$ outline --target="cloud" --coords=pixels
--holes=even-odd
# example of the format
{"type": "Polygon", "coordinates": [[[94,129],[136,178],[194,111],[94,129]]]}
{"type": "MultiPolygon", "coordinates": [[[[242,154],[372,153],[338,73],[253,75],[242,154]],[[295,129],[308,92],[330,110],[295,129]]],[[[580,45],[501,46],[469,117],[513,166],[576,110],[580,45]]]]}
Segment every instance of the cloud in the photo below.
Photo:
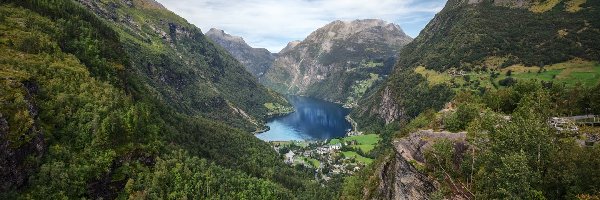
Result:
{"type": "Polygon", "coordinates": [[[408,35],[415,37],[434,15],[443,8],[446,0],[239,0],[235,1],[213,0],[157,0],[166,7],[207,32],[211,28],[223,29],[230,34],[243,37],[247,43],[254,47],[261,47],[266,48],[273,52],[278,52],[290,41],[303,39],[313,31],[335,20],[371,19],[369,18],[381,19],[399,24],[408,35]]]}

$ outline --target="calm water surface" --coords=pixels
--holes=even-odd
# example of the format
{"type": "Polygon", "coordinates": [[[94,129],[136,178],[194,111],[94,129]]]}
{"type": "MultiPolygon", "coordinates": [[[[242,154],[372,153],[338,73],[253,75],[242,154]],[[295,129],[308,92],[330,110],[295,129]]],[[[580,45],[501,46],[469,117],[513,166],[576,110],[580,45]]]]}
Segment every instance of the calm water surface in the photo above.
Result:
{"type": "Polygon", "coordinates": [[[312,98],[296,96],[289,96],[288,99],[297,111],[286,116],[276,117],[267,121],[267,125],[271,128],[269,131],[257,135],[258,138],[265,141],[288,141],[295,140],[299,141],[310,140],[321,140],[345,136],[346,132],[351,128],[351,124],[344,117],[349,114],[349,110],[344,108],[340,105],[312,98]]]}

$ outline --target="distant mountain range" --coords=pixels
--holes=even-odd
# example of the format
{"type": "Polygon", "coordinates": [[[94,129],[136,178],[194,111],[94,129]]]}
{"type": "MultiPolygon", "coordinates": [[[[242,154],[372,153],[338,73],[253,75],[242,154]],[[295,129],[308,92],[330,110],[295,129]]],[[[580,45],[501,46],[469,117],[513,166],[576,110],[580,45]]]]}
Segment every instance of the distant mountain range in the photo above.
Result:
{"type": "Polygon", "coordinates": [[[276,59],[264,49],[255,49],[250,47],[239,37],[230,36],[217,29],[211,29],[206,35],[226,49],[245,65],[248,70],[260,78],[260,82],[281,93],[306,95],[332,101],[353,104],[375,85],[385,79],[392,68],[400,49],[412,40],[398,25],[374,19],[358,20],[349,22],[335,21],[311,33],[305,40],[291,42],[277,54],[276,59]]]}

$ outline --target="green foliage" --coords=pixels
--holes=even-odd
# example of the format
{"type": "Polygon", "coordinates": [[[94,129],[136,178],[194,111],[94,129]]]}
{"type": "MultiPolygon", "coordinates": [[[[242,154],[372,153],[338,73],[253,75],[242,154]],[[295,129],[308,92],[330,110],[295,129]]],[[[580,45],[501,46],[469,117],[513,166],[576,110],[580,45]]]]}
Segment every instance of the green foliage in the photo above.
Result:
{"type": "Polygon", "coordinates": [[[460,104],[455,112],[454,112],[444,119],[444,123],[446,128],[450,131],[455,132],[461,131],[466,129],[468,124],[479,116],[479,111],[480,109],[478,105],[474,104],[460,104]]]}
{"type": "MultiPolygon", "coordinates": [[[[528,66],[539,66],[566,61],[576,57],[592,60],[600,60],[599,42],[596,38],[600,24],[598,20],[600,4],[596,1],[588,1],[583,5],[587,8],[574,13],[567,12],[562,9],[555,9],[542,13],[533,13],[526,9],[515,9],[508,7],[498,6],[485,2],[475,5],[464,3],[455,3],[459,5],[448,5],[430,22],[422,33],[410,44],[401,51],[398,65],[404,67],[413,67],[422,66],[439,71],[444,71],[455,66],[470,71],[478,67],[499,67],[497,66],[486,66],[485,60],[492,56],[508,58],[499,63],[500,67],[509,66],[513,64],[524,64],[528,66]],[[561,36],[558,30],[567,31],[567,35],[561,36]]],[[[563,3],[556,7],[563,7],[563,3]]]]}
{"type": "MultiPolygon", "coordinates": [[[[259,120],[267,111],[264,103],[271,102],[286,105],[285,100],[258,85],[235,60],[212,46],[197,29],[193,38],[177,40],[189,46],[180,46],[196,53],[184,56],[204,59],[185,64],[177,59],[176,49],[169,49],[158,53],[130,35],[126,35],[122,25],[103,20],[73,1],[54,1],[2,1],[0,27],[0,118],[8,120],[9,139],[15,147],[31,143],[31,137],[42,135],[44,143],[29,144],[46,150],[43,157],[37,158],[23,153],[25,165],[33,168],[22,183],[15,183],[9,191],[0,191],[0,198],[11,197],[38,199],[74,199],[78,198],[107,199],[134,197],[162,198],[205,197],[220,199],[280,199],[284,198],[313,199],[331,199],[337,192],[312,181],[312,174],[287,167],[269,145],[242,130],[202,117],[212,113],[220,114],[216,118],[227,118],[226,123],[239,123],[239,127],[247,127],[248,122],[230,111],[230,106],[239,107],[259,120]],[[175,93],[184,93],[184,96],[169,96],[175,93]],[[192,84],[184,87],[179,80],[192,84]],[[195,96],[187,100],[186,95],[195,96]],[[30,132],[34,128],[40,132],[30,132]]],[[[140,10],[120,10],[136,16],[152,16],[143,1],[134,1],[140,10]]],[[[174,14],[160,12],[159,16],[174,14]]]]}
{"type": "Polygon", "coordinates": [[[129,198],[140,199],[284,199],[293,198],[288,190],[268,181],[251,177],[235,171],[222,168],[205,160],[190,156],[181,151],[177,151],[165,156],[166,160],[158,158],[154,168],[148,173],[141,174],[128,180],[125,189],[129,198]]]}
{"type": "Polygon", "coordinates": [[[495,189],[490,191],[490,194],[486,195],[486,198],[497,199],[545,199],[540,191],[535,190],[532,186],[539,179],[539,175],[529,168],[526,155],[521,151],[520,153],[510,154],[501,158],[501,163],[499,167],[494,170],[493,177],[489,177],[494,180],[495,189]]]}
{"type": "Polygon", "coordinates": [[[573,198],[577,195],[593,193],[600,185],[585,181],[581,182],[575,180],[582,180],[599,179],[594,175],[598,159],[588,157],[593,155],[598,156],[597,148],[586,148],[576,144],[570,136],[563,134],[559,134],[548,126],[547,121],[550,117],[561,113],[561,109],[554,109],[563,103],[566,94],[579,94],[576,98],[586,99],[585,95],[579,93],[580,88],[574,88],[567,90],[561,87],[547,88],[540,87],[540,83],[529,83],[529,86],[517,85],[512,92],[525,94],[514,99],[519,103],[512,113],[510,120],[500,117],[494,113],[487,111],[469,125],[468,132],[468,141],[473,147],[473,154],[469,154],[474,162],[463,163],[466,174],[473,174],[472,180],[467,176],[463,176],[467,182],[471,181],[475,183],[474,192],[478,198],[523,199],[554,199],[573,198]],[[549,91],[559,91],[560,96],[555,93],[549,91]]]}
{"type": "Polygon", "coordinates": [[[394,103],[402,113],[399,120],[408,120],[417,116],[422,112],[429,109],[433,109],[437,110],[442,108],[452,97],[454,93],[447,84],[440,84],[431,86],[423,76],[411,70],[404,69],[399,71],[388,79],[387,84],[382,86],[377,92],[362,100],[360,104],[362,108],[354,109],[351,114],[361,128],[368,131],[376,131],[383,130],[384,125],[377,113],[373,113],[371,110],[378,109],[382,100],[384,91],[389,89],[393,94],[392,98],[394,103]]]}
{"type": "Polygon", "coordinates": [[[508,78],[503,79],[499,81],[499,85],[507,87],[512,86],[517,83],[516,82],[518,81],[511,77],[508,77],[508,78]]]}

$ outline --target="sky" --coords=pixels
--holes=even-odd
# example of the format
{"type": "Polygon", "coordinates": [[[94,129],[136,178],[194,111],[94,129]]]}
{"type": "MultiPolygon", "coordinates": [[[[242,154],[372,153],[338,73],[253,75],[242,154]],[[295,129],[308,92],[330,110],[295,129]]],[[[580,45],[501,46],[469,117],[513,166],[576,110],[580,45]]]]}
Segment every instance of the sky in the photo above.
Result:
{"type": "Polygon", "coordinates": [[[289,41],[302,40],[315,30],[335,20],[351,21],[357,19],[380,19],[400,25],[406,34],[414,38],[434,16],[438,12],[443,8],[446,0],[232,0],[156,0],[167,8],[184,18],[189,22],[200,28],[205,32],[212,28],[222,29],[229,34],[242,37],[251,46],[257,48],[265,48],[272,52],[278,52],[286,46],[289,41]]]}

